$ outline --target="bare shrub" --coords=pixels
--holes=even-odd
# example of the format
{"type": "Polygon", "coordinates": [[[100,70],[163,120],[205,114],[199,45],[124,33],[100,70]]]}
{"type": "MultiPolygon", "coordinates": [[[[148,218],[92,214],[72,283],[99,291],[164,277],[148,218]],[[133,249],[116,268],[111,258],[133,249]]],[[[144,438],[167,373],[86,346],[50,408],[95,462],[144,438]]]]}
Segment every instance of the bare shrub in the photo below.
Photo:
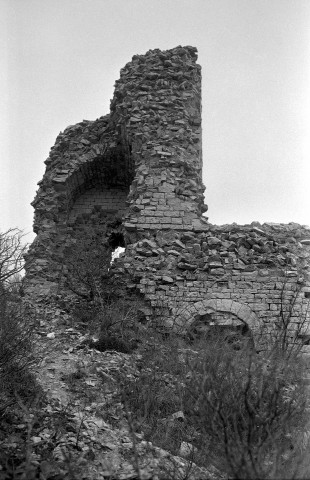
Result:
{"type": "Polygon", "coordinates": [[[169,417],[182,409],[182,384],[186,376],[186,366],[178,358],[178,340],[175,336],[165,340],[153,332],[149,337],[149,344],[144,343],[144,352],[137,365],[141,375],[135,377],[120,376],[120,381],[122,397],[130,412],[136,431],[143,431],[147,440],[176,453],[184,437],[180,432],[184,429],[183,421],[168,421],[169,417]]]}
{"type": "Polygon", "coordinates": [[[66,247],[64,255],[64,275],[62,280],[65,287],[80,299],[85,302],[91,302],[100,300],[111,301],[117,298],[118,290],[118,286],[110,277],[109,272],[112,256],[113,249],[106,238],[103,230],[89,225],[84,225],[70,240],[70,244],[66,247]]]}
{"type": "Polygon", "coordinates": [[[78,318],[83,319],[83,323],[85,330],[89,332],[90,337],[87,342],[89,346],[95,348],[100,351],[113,350],[125,353],[129,353],[133,351],[142,340],[142,329],[139,321],[138,304],[131,301],[126,301],[121,299],[116,303],[109,304],[105,302],[88,304],[82,309],[77,309],[78,318]]]}
{"type": "Polygon", "coordinates": [[[0,300],[2,304],[0,323],[0,413],[5,411],[8,406],[16,403],[17,395],[25,400],[32,397],[34,392],[35,381],[30,369],[35,365],[37,361],[33,351],[33,328],[32,319],[21,305],[16,303],[3,305],[3,295],[0,300]]]}
{"type": "Polygon", "coordinates": [[[15,228],[0,234],[0,413],[5,412],[8,407],[16,402],[16,397],[19,396],[26,399],[32,395],[31,391],[35,382],[30,370],[32,366],[35,362],[35,358],[32,350],[33,338],[33,326],[32,317],[22,305],[16,285],[20,283],[20,278],[19,273],[22,269],[24,264],[23,256],[27,248],[23,243],[23,234],[19,229],[15,228]]]}
{"type": "Polygon", "coordinates": [[[109,224],[104,227],[101,224],[98,228],[94,226],[86,225],[79,230],[71,240],[71,245],[67,248],[64,261],[64,283],[66,288],[74,294],[71,311],[73,317],[81,328],[93,335],[98,336],[99,340],[91,345],[100,350],[116,350],[128,353],[135,347],[137,328],[137,310],[136,305],[138,300],[134,295],[129,299],[124,298],[124,288],[120,279],[110,273],[113,245],[119,241],[118,236],[121,237],[121,233],[114,233],[115,225],[109,224]],[[109,236],[109,227],[112,231],[109,236]]]}
{"type": "Polygon", "coordinates": [[[24,255],[28,247],[23,242],[23,237],[25,236],[22,231],[17,228],[12,228],[0,234],[0,284],[4,287],[7,283],[9,279],[15,276],[23,269],[24,263],[24,255]]]}
{"type": "Polygon", "coordinates": [[[243,479],[272,478],[284,478],[292,457],[292,435],[303,426],[305,411],[305,394],[301,376],[302,365],[298,356],[288,358],[283,351],[274,346],[265,352],[258,355],[246,346],[237,352],[228,345],[223,345],[220,339],[213,338],[199,355],[189,360],[191,373],[184,396],[185,411],[189,412],[194,426],[202,437],[212,438],[212,454],[217,457],[223,456],[226,471],[234,478],[243,479]]]}
{"type": "Polygon", "coordinates": [[[274,338],[266,350],[257,354],[250,339],[238,342],[238,346],[225,340],[223,336],[209,331],[207,336],[187,343],[172,335],[157,339],[145,349],[140,362],[140,376],[130,378],[123,376],[120,381],[123,400],[127,405],[134,431],[144,431],[146,439],[174,454],[178,454],[183,441],[193,446],[193,461],[198,465],[209,468],[211,464],[225,472],[232,478],[251,479],[301,478],[301,474],[307,476],[303,470],[303,454],[298,446],[305,438],[306,398],[303,380],[303,366],[299,345],[286,351],[281,340],[274,338]],[[173,417],[176,412],[184,413],[177,419],[173,417]]]}

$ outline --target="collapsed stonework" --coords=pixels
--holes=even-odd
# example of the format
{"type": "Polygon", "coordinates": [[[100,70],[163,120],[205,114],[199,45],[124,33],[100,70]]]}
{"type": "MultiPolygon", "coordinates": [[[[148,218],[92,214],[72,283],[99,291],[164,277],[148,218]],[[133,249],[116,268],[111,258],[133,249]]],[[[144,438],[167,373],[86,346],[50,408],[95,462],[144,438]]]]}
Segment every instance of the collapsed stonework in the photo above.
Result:
{"type": "Polygon", "coordinates": [[[201,117],[201,68],[197,63],[197,50],[193,47],[178,47],[167,51],[151,50],[144,55],[136,55],[121,71],[111,103],[110,114],[93,121],[85,120],[60,132],[46,162],[46,170],[33,204],[35,211],[34,230],[37,236],[27,255],[25,287],[27,294],[38,299],[57,296],[62,284],[64,255],[73,235],[89,225],[101,226],[105,244],[110,256],[117,246],[125,246],[125,253],[111,265],[113,274],[125,279],[127,292],[138,291],[146,301],[146,318],[160,317],[165,323],[200,329],[212,325],[233,326],[257,332],[263,323],[275,327],[281,315],[290,315],[292,319],[292,334],[306,315],[310,292],[309,274],[310,230],[297,224],[259,224],[214,226],[203,215],[207,210],[204,200],[202,178],[201,117]]]}

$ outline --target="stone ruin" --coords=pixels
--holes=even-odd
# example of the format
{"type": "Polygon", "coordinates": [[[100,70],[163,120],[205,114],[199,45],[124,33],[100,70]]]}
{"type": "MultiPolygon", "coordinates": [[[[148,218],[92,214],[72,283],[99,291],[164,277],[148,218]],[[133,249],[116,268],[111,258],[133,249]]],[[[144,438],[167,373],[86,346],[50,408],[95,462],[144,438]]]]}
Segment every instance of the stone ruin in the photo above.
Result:
{"type": "MultiPolygon", "coordinates": [[[[212,225],[203,214],[208,210],[204,202],[202,175],[201,116],[201,68],[197,63],[197,49],[190,46],[179,46],[170,50],[150,50],[144,55],[136,55],[122,70],[116,84],[109,114],[94,121],[84,121],[68,127],[59,134],[47,160],[45,173],[33,204],[35,211],[34,230],[37,235],[27,255],[25,286],[26,293],[37,300],[52,299],[60,293],[63,274],[63,258],[71,237],[83,225],[102,226],[102,233],[109,255],[120,245],[126,250],[112,265],[113,273],[125,279],[124,286],[129,295],[137,291],[146,304],[145,314],[148,319],[159,317],[168,325],[172,323],[189,328],[206,328],[210,325],[248,329],[254,334],[263,324],[274,328],[283,313],[291,316],[292,337],[302,318],[308,318],[308,304],[310,296],[309,267],[310,245],[310,229],[295,223],[281,224],[212,225]]],[[[300,335],[307,334],[304,326],[300,335]]]]}

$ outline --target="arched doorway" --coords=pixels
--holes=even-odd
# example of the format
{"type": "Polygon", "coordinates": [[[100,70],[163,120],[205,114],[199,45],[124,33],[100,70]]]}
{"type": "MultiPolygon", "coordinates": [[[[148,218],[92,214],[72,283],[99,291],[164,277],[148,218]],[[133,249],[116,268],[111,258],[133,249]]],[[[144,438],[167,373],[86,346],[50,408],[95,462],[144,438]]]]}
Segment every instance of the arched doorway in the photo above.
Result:
{"type": "Polygon", "coordinates": [[[236,349],[240,348],[242,341],[252,344],[258,352],[261,348],[260,323],[254,312],[246,305],[231,300],[221,299],[207,299],[193,304],[178,316],[177,324],[179,329],[188,334],[189,338],[209,337],[213,335],[220,335],[229,343],[234,344],[236,349]]]}

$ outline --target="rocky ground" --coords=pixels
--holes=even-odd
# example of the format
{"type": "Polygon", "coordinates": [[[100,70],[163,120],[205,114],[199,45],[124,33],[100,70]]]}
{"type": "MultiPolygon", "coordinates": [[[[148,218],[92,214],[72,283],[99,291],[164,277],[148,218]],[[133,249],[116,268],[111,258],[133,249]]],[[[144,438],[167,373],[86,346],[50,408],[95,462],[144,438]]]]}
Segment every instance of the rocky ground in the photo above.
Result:
{"type": "MultiPolygon", "coordinates": [[[[38,391],[37,400],[31,408],[24,407],[24,417],[17,426],[20,434],[13,433],[3,441],[2,446],[8,449],[19,451],[26,447],[26,462],[16,468],[16,478],[51,480],[64,479],[112,480],[141,479],[209,479],[216,480],[224,478],[216,468],[204,469],[198,467],[185,457],[189,452],[184,444],[179,456],[173,456],[168,452],[144,440],[143,433],[133,433],[129,412],[122,402],[119,390],[120,377],[138,375],[136,363],[139,359],[139,351],[129,354],[112,351],[101,352],[94,348],[89,348],[88,336],[83,334],[71,324],[68,316],[59,311],[54,313],[52,321],[41,318],[37,330],[37,335],[41,361],[35,375],[43,392],[38,391]]],[[[0,474],[0,480],[9,478],[2,467],[0,474]]]]}

